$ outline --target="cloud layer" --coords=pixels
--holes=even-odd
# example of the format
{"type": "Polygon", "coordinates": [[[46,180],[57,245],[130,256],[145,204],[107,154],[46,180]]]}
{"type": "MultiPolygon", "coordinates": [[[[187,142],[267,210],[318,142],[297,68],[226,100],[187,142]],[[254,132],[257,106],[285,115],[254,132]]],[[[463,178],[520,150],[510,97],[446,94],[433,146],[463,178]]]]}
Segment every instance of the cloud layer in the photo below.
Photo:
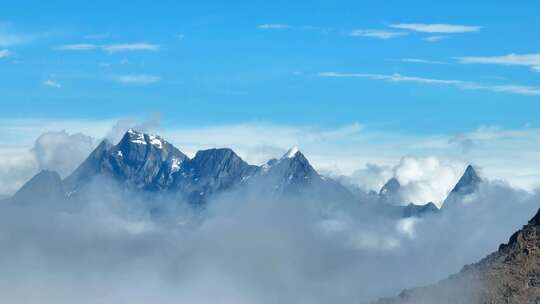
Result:
{"type": "Polygon", "coordinates": [[[396,294],[405,288],[432,283],[493,251],[530,217],[538,207],[536,196],[525,194],[503,185],[487,184],[468,204],[435,217],[419,219],[391,219],[362,204],[334,205],[310,197],[273,199],[250,195],[239,196],[233,193],[214,199],[203,215],[193,213],[178,202],[162,198],[148,200],[142,195],[131,195],[114,187],[111,183],[97,181],[81,201],[49,203],[45,205],[38,198],[26,205],[0,207],[0,245],[8,250],[0,251],[0,292],[6,301],[13,302],[66,304],[81,301],[104,304],[123,302],[140,303],[155,301],[162,303],[214,303],[217,296],[221,303],[328,303],[334,301],[341,303],[366,303],[379,297],[396,294]],[[149,210],[157,204],[171,207],[163,217],[151,217],[149,210]],[[38,289],[40,293],[27,293],[28,286],[38,289]]]}

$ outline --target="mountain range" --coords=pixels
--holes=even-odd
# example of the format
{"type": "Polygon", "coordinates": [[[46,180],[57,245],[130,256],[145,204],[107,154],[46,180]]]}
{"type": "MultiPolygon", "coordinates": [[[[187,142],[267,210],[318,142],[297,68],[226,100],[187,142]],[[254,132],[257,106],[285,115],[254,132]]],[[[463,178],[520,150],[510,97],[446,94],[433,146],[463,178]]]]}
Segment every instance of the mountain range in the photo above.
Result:
{"type": "MultiPolygon", "coordinates": [[[[22,202],[38,197],[42,200],[70,199],[82,193],[86,187],[98,178],[103,178],[117,184],[123,189],[148,193],[169,194],[194,206],[204,206],[212,197],[230,191],[255,191],[266,196],[295,195],[308,195],[312,198],[342,202],[356,202],[361,200],[355,193],[334,179],[320,175],[312,166],[303,153],[296,148],[292,148],[279,159],[272,159],[260,166],[248,164],[232,150],[227,148],[210,149],[198,151],[192,159],[160,136],[147,134],[129,129],[115,146],[105,139],[95,149],[69,176],[62,180],[57,173],[49,171],[40,172],[24,185],[9,201],[22,202]]],[[[392,178],[382,188],[375,198],[388,213],[400,217],[423,216],[440,212],[433,202],[423,203],[401,202],[400,190],[401,186],[397,178],[392,178]]],[[[473,167],[469,166],[446,200],[452,202],[475,191],[481,181],[473,167]]]]}

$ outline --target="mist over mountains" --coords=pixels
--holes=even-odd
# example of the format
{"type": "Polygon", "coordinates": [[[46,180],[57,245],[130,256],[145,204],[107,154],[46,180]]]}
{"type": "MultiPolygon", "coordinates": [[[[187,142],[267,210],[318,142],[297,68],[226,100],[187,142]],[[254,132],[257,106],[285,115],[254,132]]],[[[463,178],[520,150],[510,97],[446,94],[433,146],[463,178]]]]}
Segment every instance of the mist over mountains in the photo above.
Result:
{"type": "Polygon", "coordinates": [[[0,207],[0,241],[4,250],[0,255],[0,266],[6,270],[0,277],[0,291],[8,302],[23,299],[28,303],[86,303],[114,303],[119,301],[175,303],[180,302],[214,303],[217,297],[223,303],[318,303],[341,302],[365,303],[415,287],[438,281],[491,252],[534,213],[538,206],[538,195],[514,189],[503,183],[480,178],[474,167],[469,166],[448,196],[441,209],[431,202],[410,202],[402,200],[404,188],[397,179],[391,178],[378,193],[366,191],[318,173],[301,151],[293,148],[278,159],[273,159],[260,166],[247,164],[232,149],[220,148],[199,151],[191,158],[159,136],[128,130],[117,144],[102,141],[73,172],[64,176],[49,170],[38,173],[0,207]],[[43,290],[41,294],[26,293],[28,285],[43,290]]]}

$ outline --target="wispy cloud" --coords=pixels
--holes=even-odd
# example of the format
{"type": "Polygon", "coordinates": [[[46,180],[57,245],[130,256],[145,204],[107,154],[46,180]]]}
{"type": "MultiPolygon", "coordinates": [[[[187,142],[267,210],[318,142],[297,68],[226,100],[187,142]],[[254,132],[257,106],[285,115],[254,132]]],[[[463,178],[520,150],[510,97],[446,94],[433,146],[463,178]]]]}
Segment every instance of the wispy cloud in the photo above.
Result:
{"type": "Polygon", "coordinates": [[[350,32],[349,35],[355,37],[366,37],[379,39],[386,40],[403,36],[407,35],[409,33],[396,31],[380,30],[372,30],[370,29],[366,30],[362,29],[358,29],[350,32]]]}
{"type": "Polygon", "coordinates": [[[99,47],[93,44],[79,43],[81,44],[68,44],[60,46],[56,48],[57,50],[72,51],[83,51],[94,50],[99,47]]]}
{"type": "Polygon", "coordinates": [[[262,24],[257,26],[258,29],[268,30],[277,29],[287,29],[291,28],[291,26],[287,24],[262,24]]]}
{"type": "Polygon", "coordinates": [[[436,35],[434,36],[429,36],[423,39],[424,41],[431,42],[438,42],[442,40],[446,39],[446,36],[436,35]]]}
{"type": "Polygon", "coordinates": [[[428,78],[411,76],[406,76],[398,74],[377,74],[355,73],[323,72],[318,74],[318,76],[323,77],[346,78],[361,78],[373,80],[378,80],[394,82],[406,82],[437,85],[448,85],[467,90],[482,90],[496,92],[509,93],[530,96],[540,96],[540,87],[535,87],[511,84],[505,85],[493,85],[460,80],[449,80],[428,78]]]}
{"type": "Polygon", "coordinates": [[[506,65],[510,65],[525,66],[530,67],[533,71],[540,72],[540,53],[532,53],[530,54],[510,54],[501,56],[481,57],[457,57],[458,62],[462,64],[487,64],[506,65]]]}
{"type": "Polygon", "coordinates": [[[160,76],[155,75],[141,74],[129,74],[127,75],[115,75],[111,77],[114,81],[125,84],[138,85],[146,85],[155,83],[160,81],[161,80],[160,76]]]}
{"type": "Polygon", "coordinates": [[[56,50],[65,51],[90,51],[98,49],[111,53],[123,52],[136,51],[155,51],[159,50],[160,45],[141,42],[142,43],[129,43],[117,44],[103,45],[99,45],[88,43],[84,43],[68,44],[57,47],[56,50]]]}
{"type": "Polygon", "coordinates": [[[56,81],[51,79],[48,79],[44,81],[43,84],[47,86],[59,89],[62,88],[62,85],[56,81]]]}
{"type": "Polygon", "coordinates": [[[483,28],[480,26],[456,25],[454,24],[433,24],[411,23],[402,23],[400,24],[391,24],[390,27],[398,29],[409,30],[418,32],[433,33],[455,33],[478,32],[483,28]]]}
{"type": "Polygon", "coordinates": [[[415,58],[403,58],[398,61],[409,63],[429,64],[437,64],[441,65],[448,64],[447,62],[440,61],[430,60],[415,58]]]}
{"type": "Polygon", "coordinates": [[[4,23],[0,23],[0,47],[8,47],[21,44],[27,43],[32,40],[32,36],[28,34],[15,30],[10,24],[4,23]]]}
{"type": "Polygon", "coordinates": [[[4,50],[0,50],[0,59],[3,58],[5,58],[11,55],[11,52],[9,50],[5,49],[4,50]]]}
{"type": "Polygon", "coordinates": [[[113,53],[117,52],[136,51],[156,51],[159,49],[159,45],[155,44],[145,43],[126,43],[124,44],[115,44],[104,46],[103,49],[108,52],[113,53]]]}

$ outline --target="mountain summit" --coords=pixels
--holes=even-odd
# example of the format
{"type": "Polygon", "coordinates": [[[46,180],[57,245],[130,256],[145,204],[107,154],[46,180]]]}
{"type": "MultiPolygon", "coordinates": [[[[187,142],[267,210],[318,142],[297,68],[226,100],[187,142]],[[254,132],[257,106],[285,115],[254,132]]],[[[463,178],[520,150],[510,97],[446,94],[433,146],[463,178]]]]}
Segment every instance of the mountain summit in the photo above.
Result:
{"type": "Polygon", "coordinates": [[[66,178],[65,183],[69,191],[73,191],[97,175],[107,176],[137,189],[150,190],[160,190],[168,188],[173,180],[173,174],[178,171],[187,156],[160,137],[146,134],[130,129],[125,134],[117,145],[113,146],[108,141],[103,141],[90,155],[71,175],[66,178]]]}
{"type": "Polygon", "coordinates": [[[384,186],[380,189],[379,194],[379,199],[383,201],[381,202],[392,204],[397,204],[401,203],[401,199],[400,194],[401,185],[397,178],[393,177],[387,181],[384,186]]]}
{"type": "Polygon", "coordinates": [[[468,165],[464,173],[455,186],[451,191],[445,201],[444,200],[443,208],[446,208],[452,205],[456,204],[456,202],[461,200],[466,197],[474,193],[479,187],[483,179],[481,179],[472,165],[468,165]]]}

